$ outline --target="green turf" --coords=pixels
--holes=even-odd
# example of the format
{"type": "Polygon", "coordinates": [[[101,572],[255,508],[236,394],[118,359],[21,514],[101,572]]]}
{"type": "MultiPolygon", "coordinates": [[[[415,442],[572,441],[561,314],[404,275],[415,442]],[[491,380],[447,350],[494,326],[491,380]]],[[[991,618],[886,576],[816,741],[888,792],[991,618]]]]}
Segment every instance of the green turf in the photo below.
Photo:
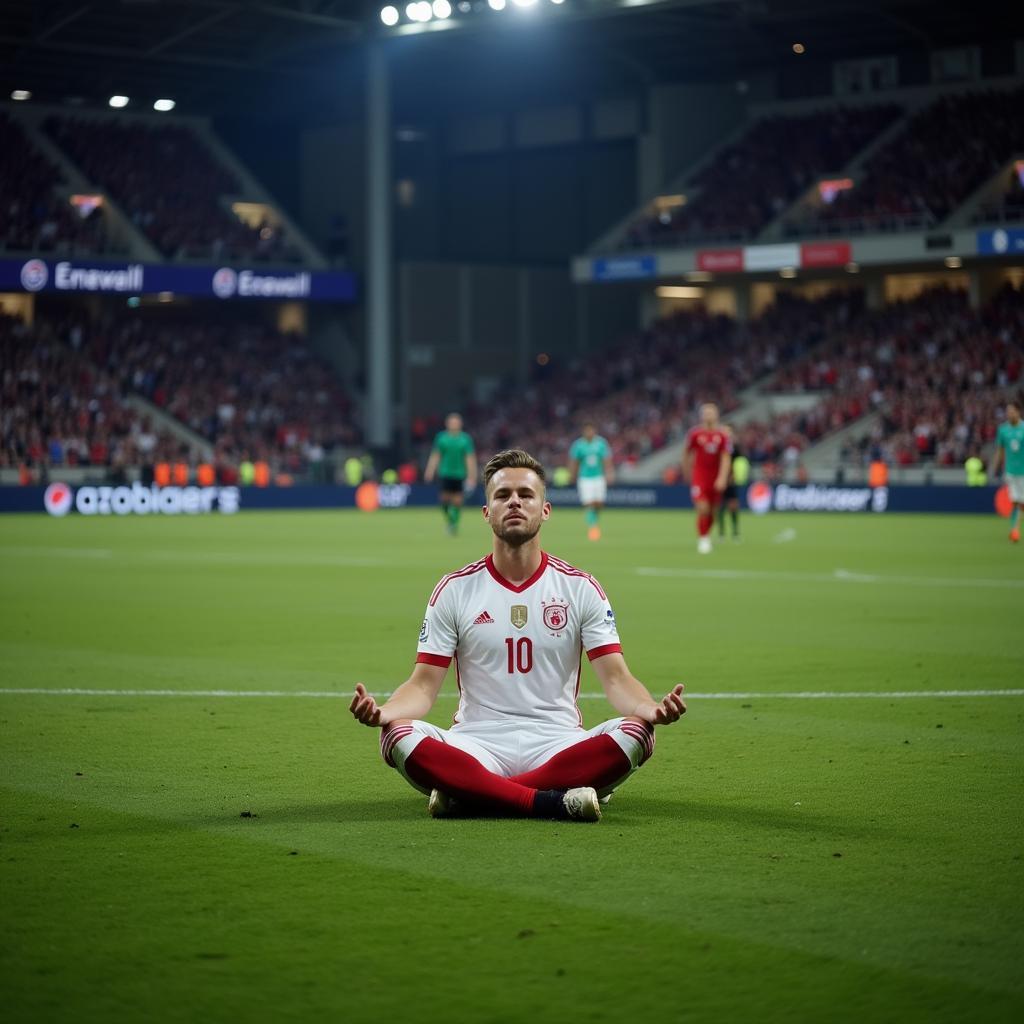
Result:
{"type": "MultiPolygon", "coordinates": [[[[340,699],[41,695],[0,693],[0,1012],[5,1021],[625,1021],[1010,1021],[1024,1013],[1021,782],[1024,697],[693,699],[686,721],[660,732],[657,756],[615,796],[600,825],[428,819],[424,801],[376,758],[375,734],[350,722],[340,699]]],[[[441,573],[480,556],[488,537],[474,515],[449,539],[435,510],[378,513],[269,513],[187,519],[0,519],[0,688],[349,691],[356,679],[386,691],[408,673],[428,591],[441,573]]],[[[689,514],[606,512],[602,543],[588,545],[579,512],[559,511],[545,528],[548,548],[596,573],[611,595],[631,668],[656,691],[682,680],[692,692],[1000,690],[1024,686],[1024,551],[1007,545],[1004,524],[989,518],[746,516],[744,543],[697,556],[689,514]]],[[[588,724],[612,714],[602,700],[585,700],[588,724]]],[[[446,694],[435,717],[446,722],[454,706],[446,694]]]]}

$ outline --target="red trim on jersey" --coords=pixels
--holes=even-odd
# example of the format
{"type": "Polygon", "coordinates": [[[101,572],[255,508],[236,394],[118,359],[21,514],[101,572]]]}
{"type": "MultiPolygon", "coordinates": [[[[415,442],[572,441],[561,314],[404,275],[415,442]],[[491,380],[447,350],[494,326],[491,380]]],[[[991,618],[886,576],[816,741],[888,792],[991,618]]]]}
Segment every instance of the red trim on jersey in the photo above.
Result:
{"type": "Polygon", "coordinates": [[[449,666],[452,660],[452,656],[444,656],[425,652],[417,653],[416,663],[423,663],[445,668],[449,666]]]}
{"type": "Polygon", "coordinates": [[[553,556],[549,556],[549,563],[553,569],[560,572],[565,575],[583,578],[589,581],[596,589],[602,600],[607,600],[606,594],[593,576],[586,572],[577,568],[566,562],[553,556]]]}
{"type": "Polygon", "coordinates": [[[587,651],[588,659],[592,661],[598,658],[614,653],[622,653],[622,648],[620,643],[613,643],[600,646],[587,651]]]}
{"type": "Polygon", "coordinates": [[[433,607],[444,588],[451,580],[475,574],[484,568],[484,560],[479,560],[443,577],[435,587],[429,600],[429,606],[433,607]]]}
{"type": "Polygon", "coordinates": [[[513,584],[501,575],[494,566],[492,555],[488,555],[484,561],[487,569],[494,580],[507,589],[515,593],[521,593],[538,581],[547,567],[549,560],[548,554],[542,551],[540,564],[537,570],[527,580],[520,584],[513,584]]]}

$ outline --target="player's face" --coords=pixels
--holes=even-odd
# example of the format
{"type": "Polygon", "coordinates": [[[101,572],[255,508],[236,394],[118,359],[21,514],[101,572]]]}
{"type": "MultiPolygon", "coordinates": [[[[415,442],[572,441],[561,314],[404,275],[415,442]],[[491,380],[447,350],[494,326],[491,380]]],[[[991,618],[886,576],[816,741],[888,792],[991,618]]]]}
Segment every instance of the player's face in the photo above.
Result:
{"type": "Polygon", "coordinates": [[[701,408],[701,416],[702,424],[709,429],[716,427],[718,423],[719,413],[718,406],[712,403],[706,403],[701,408]]]}
{"type": "Polygon", "coordinates": [[[488,488],[488,503],[482,511],[494,534],[503,541],[514,546],[522,545],[537,536],[542,523],[548,519],[552,507],[546,500],[544,484],[533,470],[522,468],[503,468],[493,475],[488,488]]]}
{"type": "Polygon", "coordinates": [[[1011,424],[1015,425],[1020,421],[1021,417],[1020,408],[1015,404],[1007,404],[1007,417],[1011,424]]]}
{"type": "Polygon", "coordinates": [[[587,424],[583,426],[582,434],[588,441],[593,439],[596,434],[596,428],[591,424],[587,424]]]}
{"type": "Polygon", "coordinates": [[[453,414],[448,416],[446,419],[446,427],[449,432],[454,433],[458,433],[462,431],[463,425],[462,417],[453,414]]]}

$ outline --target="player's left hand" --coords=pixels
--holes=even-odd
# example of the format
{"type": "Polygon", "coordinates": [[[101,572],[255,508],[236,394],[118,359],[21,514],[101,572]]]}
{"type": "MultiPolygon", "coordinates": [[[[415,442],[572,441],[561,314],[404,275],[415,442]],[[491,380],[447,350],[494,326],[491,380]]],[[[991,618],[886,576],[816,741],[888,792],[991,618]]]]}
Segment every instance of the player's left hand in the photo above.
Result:
{"type": "Polygon", "coordinates": [[[682,698],[685,688],[683,684],[678,684],[659,702],[652,702],[638,709],[635,714],[654,725],[666,725],[677,721],[688,710],[682,698]]]}

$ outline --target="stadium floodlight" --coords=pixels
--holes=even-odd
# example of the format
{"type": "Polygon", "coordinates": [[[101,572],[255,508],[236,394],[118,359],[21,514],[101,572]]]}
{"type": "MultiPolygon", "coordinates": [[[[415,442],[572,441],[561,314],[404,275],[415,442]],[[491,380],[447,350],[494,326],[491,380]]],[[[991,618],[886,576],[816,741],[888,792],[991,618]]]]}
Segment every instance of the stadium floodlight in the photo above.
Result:
{"type": "Polygon", "coordinates": [[[565,2],[563,1],[565,0],[551,0],[551,4],[552,3],[556,5],[560,5],[565,2]]]}
{"type": "Polygon", "coordinates": [[[175,108],[176,102],[172,99],[166,98],[156,99],[153,105],[153,109],[160,112],[167,112],[171,111],[175,108]]]}
{"type": "Polygon", "coordinates": [[[113,108],[123,108],[127,106],[129,102],[129,97],[122,95],[113,95],[108,99],[109,106],[113,108]]]}
{"type": "Polygon", "coordinates": [[[495,11],[501,11],[505,9],[506,4],[506,0],[487,0],[489,7],[495,11]]]}
{"type": "Polygon", "coordinates": [[[398,23],[400,16],[398,9],[394,6],[389,5],[381,9],[380,14],[380,18],[384,25],[391,27],[398,23]]]}
{"type": "Polygon", "coordinates": [[[521,8],[525,8],[533,6],[537,3],[537,0],[513,0],[513,3],[517,6],[521,8]]]}
{"type": "Polygon", "coordinates": [[[416,22],[426,22],[430,20],[432,16],[432,10],[429,0],[415,0],[415,2],[410,3],[406,6],[405,11],[406,17],[410,20],[416,22]]]}
{"type": "Polygon", "coordinates": [[[23,89],[14,89],[11,93],[11,99],[15,101],[26,101],[30,99],[32,94],[31,91],[23,89]]]}
{"type": "Polygon", "coordinates": [[[447,0],[433,0],[432,7],[432,11],[434,16],[439,19],[446,19],[450,17],[452,13],[451,3],[447,0]]]}

